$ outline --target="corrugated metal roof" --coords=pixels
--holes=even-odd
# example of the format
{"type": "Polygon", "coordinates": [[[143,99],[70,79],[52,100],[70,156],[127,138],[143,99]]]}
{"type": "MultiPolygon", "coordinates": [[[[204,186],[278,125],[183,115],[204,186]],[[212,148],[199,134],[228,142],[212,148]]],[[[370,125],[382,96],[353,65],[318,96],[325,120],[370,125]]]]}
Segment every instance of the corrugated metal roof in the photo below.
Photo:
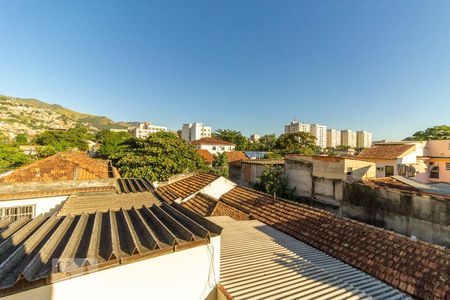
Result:
{"type": "Polygon", "coordinates": [[[212,235],[220,234],[221,228],[213,223],[176,204],[170,205],[164,203],[160,206],[154,205],[149,207],[133,208],[128,210],[110,211],[102,213],[60,216],[47,216],[41,215],[31,220],[23,218],[13,222],[6,220],[0,221],[0,296],[21,291],[31,284],[35,285],[40,282],[45,284],[82,273],[100,270],[102,267],[126,263],[137,259],[141,259],[207,243],[212,235]]]}
{"type": "Polygon", "coordinates": [[[146,179],[140,178],[120,178],[122,179],[117,179],[117,181],[119,188],[119,193],[131,193],[144,192],[148,191],[153,192],[153,188],[151,183],[146,179]]]}
{"type": "Polygon", "coordinates": [[[246,221],[235,221],[228,217],[208,217],[215,223],[223,227],[221,238],[221,283],[234,299],[408,299],[408,296],[377,279],[342,262],[302,242],[256,220],[246,221]]]}

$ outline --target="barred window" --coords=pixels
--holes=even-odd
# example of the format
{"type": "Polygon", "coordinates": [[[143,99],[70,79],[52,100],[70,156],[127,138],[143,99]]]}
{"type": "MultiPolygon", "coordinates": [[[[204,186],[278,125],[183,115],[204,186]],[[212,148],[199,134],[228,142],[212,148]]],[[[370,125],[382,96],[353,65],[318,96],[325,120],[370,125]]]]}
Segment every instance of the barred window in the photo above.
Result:
{"type": "Polygon", "coordinates": [[[26,217],[33,218],[34,216],[35,205],[29,205],[27,206],[8,207],[0,208],[0,220],[3,219],[9,218],[14,221],[22,217],[26,217]]]}

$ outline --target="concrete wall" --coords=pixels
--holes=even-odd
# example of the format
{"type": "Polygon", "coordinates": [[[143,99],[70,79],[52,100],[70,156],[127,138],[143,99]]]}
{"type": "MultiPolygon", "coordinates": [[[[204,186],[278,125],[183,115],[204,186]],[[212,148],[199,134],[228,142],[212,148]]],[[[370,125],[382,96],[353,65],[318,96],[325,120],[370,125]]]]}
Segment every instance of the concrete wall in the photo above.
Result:
{"type": "Polygon", "coordinates": [[[302,197],[313,197],[313,179],[312,174],[313,168],[312,164],[306,162],[296,161],[286,161],[285,168],[289,189],[295,188],[295,195],[302,197]]]}
{"type": "Polygon", "coordinates": [[[372,187],[359,183],[344,183],[343,198],[341,208],[342,215],[348,217],[359,220],[403,234],[407,236],[414,236],[418,239],[450,247],[450,201],[418,194],[413,194],[408,192],[389,189],[383,189],[372,187]]]}
{"type": "Polygon", "coordinates": [[[337,206],[343,197],[342,190],[342,182],[347,179],[347,171],[352,170],[352,175],[354,179],[358,179],[375,177],[375,163],[355,160],[326,157],[303,157],[300,159],[287,160],[285,167],[289,188],[295,188],[295,195],[302,197],[313,197],[318,200],[337,206]]]}
{"type": "Polygon", "coordinates": [[[227,151],[233,151],[235,150],[235,146],[221,145],[200,145],[196,146],[197,149],[201,149],[209,151],[212,154],[218,154],[227,151]]]}
{"type": "Polygon", "coordinates": [[[265,169],[268,165],[259,164],[245,163],[241,163],[241,168],[240,185],[247,187],[251,187],[255,184],[258,177],[261,176],[265,169]]]}
{"type": "Polygon", "coordinates": [[[133,299],[205,299],[208,295],[216,293],[215,288],[220,279],[220,235],[211,239],[211,244],[192,248],[111,268],[85,275],[61,281],[48,285],[12,295],[3,298],[9,300],[42,300],[46,299],[59,300],[102,299],[114,300],[133,299]]]}

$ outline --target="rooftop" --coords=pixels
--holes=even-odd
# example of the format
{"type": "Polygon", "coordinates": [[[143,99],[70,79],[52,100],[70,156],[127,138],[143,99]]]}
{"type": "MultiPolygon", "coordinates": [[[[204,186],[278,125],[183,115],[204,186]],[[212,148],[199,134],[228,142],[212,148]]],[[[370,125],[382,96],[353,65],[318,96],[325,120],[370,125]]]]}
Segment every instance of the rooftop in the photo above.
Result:
{"type": "Polygon", "coordinates": [[[170,205],[164,203],[160,206],[154,205],[147,207],[133,207],[129,210],[109,211],[101,213],[59,216],[54,215],[48,216],[41,215],[33,219],[22,218],[14,222],[7,220],[0,220],[0,296],[22,291],[31,285],[35,287],[48,284],[75,276],[129,263],[137,260],[141,260],[195,246],[209,243],[210,237],[220,234],[221,228],[213,223],[176,204],[170,205]]]}
{"type": "Polygon", "coordinates": [[[248,159],[248,158],[244,152],[242,151],[227,151],[229,152],[225,152],[225,154],[227,157],[228,162],[230,163],[238,161],[240,161],[248,159]]]}
{"type": "Polygon", "coordinates": [[[416,146],[413,144],[403,144],[378,144],[374,145],[370,148],[366,149],[356,156],[356,158],[383,159],[396,159],[401,157],[407,152],[414,150],[416,146]]]}
{"type": "Polygon", "coordinates": [[[214,155],[209,152],[208,150],[204,149],[197,149],[197,153],[201,156],[206,164],[209,164],[213,162],[214,160],[214,155]]]}
{"type": "Polygon", "coordinates": [[[120,177],[117,170],[111,166],[110,161],[90,158],[87,154],[80,152],[70,152],[62,152],[46,158],[39,160],[15,170],[4,176],[0,177],[0,183],[42,182],[70,180],[86,180],[95,179],[116,178],[120,177]]]}
{"type": "MultiPolygon", "coordinates": [[[[321,251],[394,287],[415,297],[429,299],[441,299],[450,292],[450,253],[449,249],[420,241],[413,240],[405,236],[360,222],[344,218],[340,218],[335,215],[316,208],[282,199],[275,199],[270,195],[250,189],[241,187],[236,187],[222,195],[219,199],[200,199],[196,197],[191,198],[186,194],[183,206],[205,215],[216,216],[220,215],[233,217],[236,213],[243,219],[255,219],[321,251]],[[218,209],[219,205],[226,205],[227,209],[222,211],[218,209]],[[215,207],[211,210],[214,201],[216,201],[215,207]],[[191,200],[198,202],[189,204],[191,200]],[[203,205],[204,208],[197,208],[203,205]]],[[[199,181],[202,174],[198,174],[195,180],[199,181]]],[[[171,184],[164,187],[171,190],[171,184]]],[[[191,194],[199,192],[192,189],[191,194]]]]}
{"type": "Polygon", "coordinates": [[[283,159],[246,159],[248,160],[243,160],[242,163],[248,164],[267,165],[280,165],[285,164],[285,160],[283,159]]]}
{"type": "Polygon", "coordinates": [[[232,146],[236,146],[235,144],[230,142],[217,139],[209,137],[205,137],[198,140],[192,141],[191,144],[194,145],[217,145],[232,146]]]}
{"type": "Polygon", "coordinates": [[[200,173],[174,182],[166,185],[162,185],[156,189],[156,194],[164,200],[170,203],[175,200],[179,198],[184,198],[198,191],[218,178],[219,176],[211,174],[205,173],[200,173]]]}
{"type": "Polygon", "coordinates": [[[221,236],[221,283],[232,297],[236,299],[356,299],[364,298],[381,299],[408,299],[408,296],[377,279],[312,247],[257,220],[237,222],[228,217],[209,217],[209,219],[223,228],[221,236]]]}

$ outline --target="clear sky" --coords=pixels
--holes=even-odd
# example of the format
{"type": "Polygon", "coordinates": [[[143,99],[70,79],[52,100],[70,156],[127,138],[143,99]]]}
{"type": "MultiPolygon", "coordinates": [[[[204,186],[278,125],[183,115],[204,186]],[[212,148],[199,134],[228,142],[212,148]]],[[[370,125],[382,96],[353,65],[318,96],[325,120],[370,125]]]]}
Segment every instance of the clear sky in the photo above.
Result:
{"type": "Polygon", "coordinates": [[[116,121],[147,121],[178,130],[182,123],[198,121],[217,128],[239,129],[245,134],[281,133],[285,125],[294,117],[302,121],[321,124],[340,129],[365,129],[373,132],[375,139],[400,139],[426,127],[450,123],[450,1],[317,1],[284,0],[208,1],[34,1],[0,1],[0,94],[41,99],[47,102],[60,104],[78,111],[108,116],[116,121]]]}

